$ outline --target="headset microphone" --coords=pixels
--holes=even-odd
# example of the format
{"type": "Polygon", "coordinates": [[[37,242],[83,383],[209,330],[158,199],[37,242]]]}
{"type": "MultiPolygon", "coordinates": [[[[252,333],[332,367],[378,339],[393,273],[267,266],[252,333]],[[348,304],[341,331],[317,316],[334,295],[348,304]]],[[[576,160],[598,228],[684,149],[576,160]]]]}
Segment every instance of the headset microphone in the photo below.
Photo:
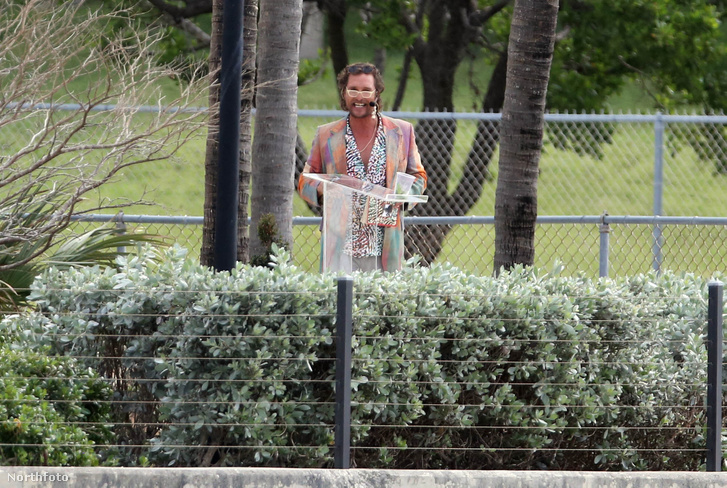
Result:
{"type": "Polygon", "coordinates": [[[369,106],[373,107],[377,107],[377,103],[373,101],[371,102],[369,102],[369,106]]]}

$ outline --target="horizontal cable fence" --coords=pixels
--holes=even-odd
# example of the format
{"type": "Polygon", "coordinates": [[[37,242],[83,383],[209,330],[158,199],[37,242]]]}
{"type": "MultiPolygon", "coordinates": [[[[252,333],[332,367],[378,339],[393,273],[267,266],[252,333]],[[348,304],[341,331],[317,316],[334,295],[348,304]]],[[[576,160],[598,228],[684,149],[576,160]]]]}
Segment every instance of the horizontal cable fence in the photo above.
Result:
{"type": "MultiPolygon", "coordinates": [[[[582,216],[539,216],[537,220],[535,265],[542,268],[562,267],[565,275],[608,276],[622,276],[666,270],[695,273],[705,277],[722,270],[727,259],[727,248],[723,244],[727,239],[727,217],[690,217],[586,215],[582,216]]],[[[494,217],[404,217],[408,238],[423,255],[431,250],[422,247],[427,241],[419,236],[423,229],[446,228],[450,233],[436,262],[446,262],[476,274],[491,274],[494,255],[494,217]]],[[[97,214],[75,216],[73,227],[78,233],[88,226],[111,222],[122,232],[146,232],[163,236],[187,249],[193,255],[197,255],[201,246],[203,217],[175,216],[131,215],[120,214],[113,216],[97,214]]],[[[294,232],[293,255],[295,264],[306,270],[317,272],[320,254],[320,217],[293,217],[294,232]]]]}
{"type": "Polygon", "coordinates": [[[709,298],[653,294],[632,308],[626,303],[593,312],[608,296],[550,294],[523,296],[467,294],[442,290],[386,292],[346,277],[329,292],[180,290],[162,286],[151,290],[101,287],[88,282],[83,289],[66,288],[37,292],[38,312],[25,317],[7,316],[1,344],[17,344],[3,350],[4,428],[10,433],[0,445],[6,464],[63,459],[70,463],[98,454],[105,461],[124,465],[370,467],[477,469],[637,469],[719,470],[722,463],[722,283],[709,283],[709,298]],[[35,370],[26,355],[36,350],[44,363],[35,370]],[[699,313],[678,315],[691,306],[699,313]],[[28,414],[36,409],[46,416],[28,414]]]}

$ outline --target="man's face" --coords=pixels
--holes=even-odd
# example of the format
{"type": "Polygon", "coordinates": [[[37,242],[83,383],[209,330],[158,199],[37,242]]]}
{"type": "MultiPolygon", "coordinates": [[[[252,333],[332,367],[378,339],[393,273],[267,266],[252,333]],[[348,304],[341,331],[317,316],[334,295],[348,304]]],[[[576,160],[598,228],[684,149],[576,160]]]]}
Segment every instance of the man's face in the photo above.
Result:
{"type": "Polygon", "coordinates": [[[372,74],[359,73],[349,75],[344,97],[348,111],[352,117],[360,118],[371,117],[375,112],[375,107],[370,106],[369,103],[375,101],[376,95],[374,75],[372,74]],[[356,92],[349,92],[354,89],[356,92]]]}

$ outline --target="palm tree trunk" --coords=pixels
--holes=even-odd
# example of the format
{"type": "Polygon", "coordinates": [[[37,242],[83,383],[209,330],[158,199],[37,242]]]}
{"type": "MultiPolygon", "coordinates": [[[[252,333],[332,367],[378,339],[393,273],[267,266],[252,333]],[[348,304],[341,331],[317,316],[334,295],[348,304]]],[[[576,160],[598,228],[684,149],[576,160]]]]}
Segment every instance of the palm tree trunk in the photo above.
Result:
{"type": "Polygon", "coordinates": [[[535,252],[534,243],[537,209],[537,184],[544,123],[545,102],[553,53],[559,0],[516,0],[511,27],[508,52],[507,81],[501,126],[500,158],[495,207],[495,252],[494,267],[495,273],[512,268],[516,264],[533,265],[535,252]]]}
{"type": "Polygon", "coordinates": [[[257,235],[257,225],[265,214],[273,214],[279,231],[279,239],[288,244],[288,249],[292,249],[292,224],[293,190],[297,128],[297,75],[299,63],[299,49],[302,14],[302,0],[262,0],[260,7],[258,56],[259,62],[256,101],[255,133],[252,156],[252,229],[250,237],[250,255],[255,256],[265,254],[267,250],[257,235]]]}
{"type": "Polygon", "coordinates": [[[337,74],[349,64],[346,37],[346,29],[345,22],[348,8],[346,0],[323,0],[318,3],[326,18],[326,28],[327,44],[331,51],[331,57],[334,73],[337,74]]]}
{"type": "MultiPolygon", "coordinates": [[[[257,18],[258,0],[246,0],[243,36],[243,58],[241,96],[239,189],[240,196],[238,211],[238,239],[237,260],[246,263],[249,259],[249,246],[248,213],[251,167],[252,102],[254,95],[255,59],[257,36],[257,18]]],[[[210,83],[209,96],[210,117],[205,156],[205,192],[203,234],[200,261],[203,265],[212,266],[214,257],[217,193],[219,117],[219,71],[221,67],[221,58],[224,0],[212,0],[212,29],[209,60],[210,83]]]]}
{"type": "Polygon", "coordinates": [[[250,197],[250,182],[252,171],[252,111],[255,92],[255,77],[256,69],[258,0],[245,0],[245,7],[243,33],[243,56],[241,90],[240,151],[239,178],[239,187],[240,197],[238,211],[238,233],[237,260],[245,263],[249,262],[250,235],[248,221],[250,197]]]}
{"type": "Polygon", "coordinates": [[[217,194],[219,114],[217,109],[220,95],[219,84],[219,77],[221,65],[221,55],[223,23],[223,6],[224,0],[213,0],[212,23],[209,60],[208,60],[210,84],[209,93],[209,103],[210,113],[208,133],[206,142],[205,165],[205,180],[204,217],[202,243],[200,254],[200,263],[209,266],[213,264],[214,256],[216,213],[217,194]]]}

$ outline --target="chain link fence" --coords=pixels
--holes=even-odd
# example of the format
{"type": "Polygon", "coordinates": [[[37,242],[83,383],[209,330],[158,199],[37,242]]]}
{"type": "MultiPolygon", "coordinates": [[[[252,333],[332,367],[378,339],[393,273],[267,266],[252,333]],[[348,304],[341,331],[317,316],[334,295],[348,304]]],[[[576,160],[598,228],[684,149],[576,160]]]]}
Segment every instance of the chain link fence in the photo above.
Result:
{"type": "MultiPolygon", "coordinates": [[[[538,218],[535,266],[548,271],[554,270],[564,275],[603,276],[622,276],[666,270],[689,273],[707,277],[723,269],[723,264],[727,259],[727,247],[721,244],[727,239],[727,217],[647,217],[602,215],[598,216],[542,216],[538,218]]],[[[495,240],[494,217],[405,217],[405,223],[416,254],[424,254],[430,250],[417,246],[419,233],[425,232],[429,235],[434,227],[437,232],[450,232],[438,262],[445,262],[479,275],[491,274],[495,240]]],[[[188,217],[133,215],[122,215],[123,222],[113,222],[120,217],[97,215],[80,216],[72,226],[72,232],[82,232],[100,224],[115,225],[122,232],[143,232],[161,236],[168,244],[176,243],[186,248],[192,257],[197,258],[202,236],[202,217],[188,217]]],[[[320,217],[295,217],[293,223],[293,259],[296,265],[306,271],[315,272],[319,270],[320,217]]]]}
{"type": "MultiPolygon", "coordinates": [[[[643,114],[564,114],[547,114],[538,186],[538,212],[540,216],[727,216],[727,146],[724,135],[727,116],[643,114]]],[[[493,216],[498,168],[498,127],[500,114],[460,113],[398,112],[389,114],[416,123],[418,145],[429,176],[429,203],[418,206],[412,216],[493,216]]],[[[611,275],[636,273],[652,269],[655,244],[663,254],[663,267],[708,274],[722,265],[725,253],[721,244],[727,230],[723,225],[665,227],[655,242],[653,225],[619,225],[611,228],[611,275]]],[[[98,198],[144,199],[156,206],[132,206],[126,213],[178,216],[202,216],[205,134],[200,134],[176,159],[127,169],[119,180],[101,189],[98,198]]],[[[409,227],[410,252],[419,253],[435,261],[447,261],[477,273],[491,273],[494,253],[494,226],[486,225],[435,225],[409,227]]],[[[546,267],[561,262],[568,273],[598,273],[599,226],[566,224],[539,225],[536,231],[536,265],[546,267]]],[[[319,236],[316,224],[294,226],[294,253],[296,261],[307,269],[318,270],[319,236]]],[[[146,231],[166,235],[196,255],[201,247],[201,225],[179,226],[175,223],[147,223],[138,225],[146,231]]],[[[343,117],[344,113],[336,110],[299,110],[300,155],[305,155],[318,125],[343,117]]],[[[298,219],[315,215],[297,196],[293,213],[298,219]]]]}

